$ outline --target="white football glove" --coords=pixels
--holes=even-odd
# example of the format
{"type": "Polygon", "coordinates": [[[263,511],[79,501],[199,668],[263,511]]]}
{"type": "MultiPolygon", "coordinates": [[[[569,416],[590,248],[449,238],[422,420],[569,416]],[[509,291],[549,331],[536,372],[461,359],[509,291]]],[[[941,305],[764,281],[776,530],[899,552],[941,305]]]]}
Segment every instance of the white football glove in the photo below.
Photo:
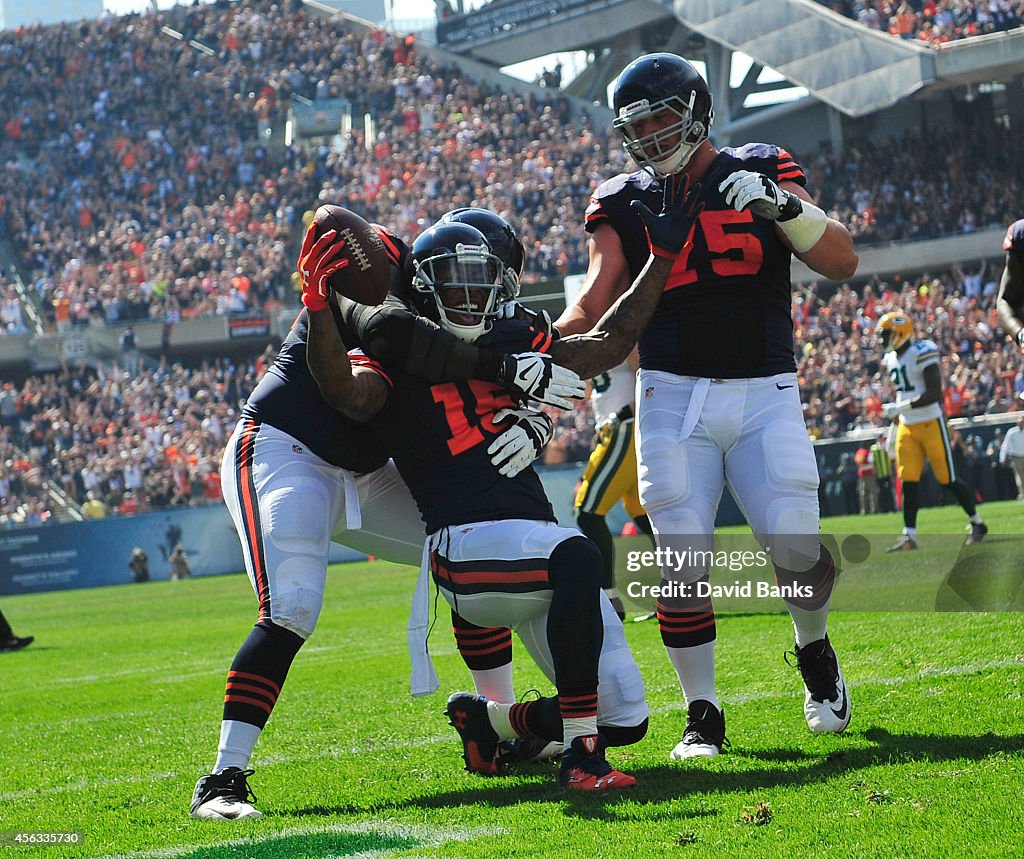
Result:
{"type": "Polygon", "coordinates": [[[501,409],[493,416],[496,423],[511,417],[514,421],[513,425],[496,438],[488,448],[492,464],[497,467],[501,475],[512,478],[529,466],[540,454],[553,435],[553,423],[548,415],[526,408],[519,409],[501,409]]]}
{"type": "Polygon", "coordinates": [[[517,301],[513,300],[500,303],[496,310],[495,319],[502,320],[509,319],[513,319],[515,316],[517,305],[517,301]]]}
{"type": "Polygon", "coordinates": [[[582,399],[586,388],[585,383],[575,372],[554,363],[548,354],[532,352],[504,356],[497,381],[511,392],[522,398],[565,409],[572,409],[570,399],[582,399]]]}
{"type": "Polygon", "coordinates": [[[885,449],[891,458],[895,458],[897,453],[897,428],[895,424],[889,426],[886,438],[885,449]]]}
{"type": "Polygon", "coordinates": [[[516,300],[511,300],[499,304],[496,313],[496,319],[521,319],[526,321],[535,329],[553,337],[553,322],[547,310],[534,310],[522,304],[516,300]]]}
{"type": "Polygon", "coordinates": [[[788,221],[800,215],[804,208],[799,197],[780,188],[773,180],[762,174],[744,170],[732,172],[719,186],[719,191],[725,193],[726,203],[739,212],[748,208],[756,215],[774,221],[788,221]]]}
{"type": "Polygon", "coordinates": [[[890,402],[882,405],[881,410],[883,417],[887,420],[894,420],[907,409],[908,403],[900,403],[890,402]]]}

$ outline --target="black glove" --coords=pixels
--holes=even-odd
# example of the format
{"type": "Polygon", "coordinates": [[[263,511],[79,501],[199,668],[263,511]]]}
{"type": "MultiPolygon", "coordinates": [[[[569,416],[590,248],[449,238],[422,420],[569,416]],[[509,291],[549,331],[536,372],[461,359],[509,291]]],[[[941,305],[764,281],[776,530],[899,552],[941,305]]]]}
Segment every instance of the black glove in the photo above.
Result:
{"type": "Polygon", "coordinates": [[[528,399],[565,409],[572,409],[572,404],[568,398],[581,399],[585,392],[585,382],[573,371],[553,363],[551,356],[543,353],[532,352],[503,356],[497,382],[522,399],[528,399]]]}
{"type": "Polygon", "coordinates": [[[635,200],[630,204],[643,221],[650,249],[654,255],[669,259],[675,259],[682,252],[688,241],[695,222],[704,207],[704,202],[697,202],[701,191],[700,182],[689,189],[689,178],[676,175],[664,178],[664,194],[662,210],[657,216],[640,200],[635,200]]]}

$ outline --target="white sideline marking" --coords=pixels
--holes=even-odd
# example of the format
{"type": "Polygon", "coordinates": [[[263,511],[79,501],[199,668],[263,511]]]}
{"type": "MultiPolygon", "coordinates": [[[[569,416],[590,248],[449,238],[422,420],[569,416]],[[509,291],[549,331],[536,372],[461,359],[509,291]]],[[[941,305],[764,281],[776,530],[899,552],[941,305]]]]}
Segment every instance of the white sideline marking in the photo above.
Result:
{"type": "MultiPolygon", "coordinates": [[[[181,662],[127,667],[101,674],[93,673],[48,678],[47,683],[72,685],[95,683],[113,679],[158,674],[162,683],[192,681],[203,675],[214,673],[226,676],[233,654],[225,653],[223,658],[199,660],[188,664],[188,671],[180,674],[182,667],[181,662]]],[[[349,640],[333,645],[305,646],[302,651],[304,665],[312,665],[333,659],[338,652],[344,652],[347,663],[391,656],[405,653],[404,643],[388,642],[369,651],[360,644],[360,652],[352,652],[349,640]]],[[[19,689],[0,689],[0,698],[19,696],[24,693],[19,689]]],[[[455,653],[454,644],[451,652],[455,653]]]]}
{"type": "MultiPolygon", "coordinates": [[[[211,847],[230,847],[252,845],[254,841],[268,842],[275,839],[301,835],[325,834],[330,833],[369,834],[417,841],[424,846],[436,847],[447,841],[464,841],[504,834],[506,830],[499,828],[434,827],[386,822],[382,824],[365,822],[349,824],[339,824],[316,827],[301,827],[261,833],[262,838],[251,837],[234,839],[221,842],[211,847]]],[[[97,859],[172,859],[200,850],[204,845],[189,845],[178,847],[128,853],[108,854],[97,859]]],[[[389,856],[409,848],[401,846],[390,849],[366,851],[355,854],[343,854],[346,859],[375,859],[389,856]]],[[[337,854],[325,854],[321,859],[332,859],[337,854]]]]}
{"type": "Polygon", "coordinates": [[[143,783],[177,778],[179,774],[171,772],[153,773],[141,776],[129,776],[104,779],[89,779],[83,778],[71,783],[41,788],[36,788],[0,794],[0,801],[16,800],[51,794],[89,790],[93,788],[135,783],[143,783]]]}
{"type": "MultiPolygon", "coordinates": [[[[456,742],[455,734],[447,733],[442,735],[356,746],[319,750],[307,756],[272,755],[258,756],[254,762],[254,766],[271,766],[330,757],[337,758],[346,755],[365,754],[399,748],[413,749],[449,741],[456,742]]],[[[955,676],[1021,665],[1021,658],[1004,658],[955,666],[927,668],[899,677],[859,677],[849,684],[854,690],[867,686],[900,686],[924,679],[948,676],[955,676]]],[[[97,787],[150,782],[179,778],[179,774],[174,772],[94,780],[82,779],[69,784],[30,789],[0,794],[0,802],[19,800],[49,794],[88,790],[97,787]]],[[[795,690],[757,692],[728,698],[726,704],[739,705],[772,699],[790,698],[800,690],[795,690]]],[[[684,709],[684,704],[680,701],[652,708],[652,714],[672,712],[684,709]]]]}
{"type": "MultiPolygon", "coordinates": [[[[866,686],[900,686],[924,679],[969,674],[982,671],[1022,665],[1022,659],[1016,657],[944,667],[924,668],[914,673],[895,677],[875,677],[847,678],[848,686],[854,691],[866,686]]],[[[765,691],[729,696],[725,699],[724,704],[738,705],[779,698],[789,698],[801,691],[799,684],[792,690],[782,691],[765,691]]],[[[652,714],[676,711],[686,709],[682,701],[678,701],[651,709],[652,714]]]]}

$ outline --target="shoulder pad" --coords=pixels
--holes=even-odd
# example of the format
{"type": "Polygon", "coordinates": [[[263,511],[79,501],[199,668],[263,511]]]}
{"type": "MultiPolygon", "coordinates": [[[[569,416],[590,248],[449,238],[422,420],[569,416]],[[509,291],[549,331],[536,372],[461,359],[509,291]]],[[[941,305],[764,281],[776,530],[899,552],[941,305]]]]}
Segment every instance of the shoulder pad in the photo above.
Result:
{"type": "Polygon", "coordinates": [[[1003,250],[1008,252],[1013,251],[1019,255],[1024,256],[1024,218],[1010,225],[1008,229],[1002,245],[1003,250]]]}
{"type": "Polygon", "coordinates": [[[789,181],[802,186],[806,185],[806,177],[803,170],[787,150],[774,144],[760,143],[748,143],[738,148],[724,147],[721,152],[737,162],[733,169],[740,168],[759,172],[776,181],[789,181]]]}
{"type": "Polygon", "coordinates": [[[603,182],[592,194],[585,214],[584,227],[588,232],[592,232],[596,226],[607,221],[614,211],[627,208],[630,202],[649,190],[655,178],[646,171],[637,171],[633,173],[621,173],[603,182]]]}

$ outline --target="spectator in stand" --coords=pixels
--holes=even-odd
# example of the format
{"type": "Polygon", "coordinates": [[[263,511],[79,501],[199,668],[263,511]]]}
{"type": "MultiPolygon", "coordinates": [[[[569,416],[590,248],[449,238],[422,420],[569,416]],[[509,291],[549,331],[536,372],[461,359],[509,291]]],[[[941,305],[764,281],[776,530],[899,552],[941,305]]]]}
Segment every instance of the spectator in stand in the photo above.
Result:
{"type": "Polygon", "coordinates": [[[873,514],[879,512],[879,487],[871,452],[869,446],[862,446],[856,451],[855,460],[857,467],[859,511],[861,515],[873,514]]]}
{"type": "Polygon", "coordinates": [[[923,41],[934,46],[979,35],[1005,31],[1019,27],[1024,16],[1024,2],[1020,0],[942,0],[927,0],[910,3],[905,0],[895,7],[884,0],[865,0],[851,4],[828,0],[817,0],[836,12],[854,19],[869,29],[884,30],[899,38],[923,41]],[[894,8],[893,16],[887,17],[886,9],[894,8]]]}
{"type": "Polygon", "coordinates": [[[82,506],[82,514],[86,519],[95,520],[105,519],[107,515],[107,510],[104,504],[96,495],[92,490],[87,493],[87,499],[82,506]]]}
{"type": "Polygon", "coordinates": [[[888,444],[888,434],[884,432],[878,436],[870,449],[871,460],[875,470],[875,474],[878,485],[878,511],[884,513],[894,512],[895,507],[892,482],[893,466],[888,444]]]}

